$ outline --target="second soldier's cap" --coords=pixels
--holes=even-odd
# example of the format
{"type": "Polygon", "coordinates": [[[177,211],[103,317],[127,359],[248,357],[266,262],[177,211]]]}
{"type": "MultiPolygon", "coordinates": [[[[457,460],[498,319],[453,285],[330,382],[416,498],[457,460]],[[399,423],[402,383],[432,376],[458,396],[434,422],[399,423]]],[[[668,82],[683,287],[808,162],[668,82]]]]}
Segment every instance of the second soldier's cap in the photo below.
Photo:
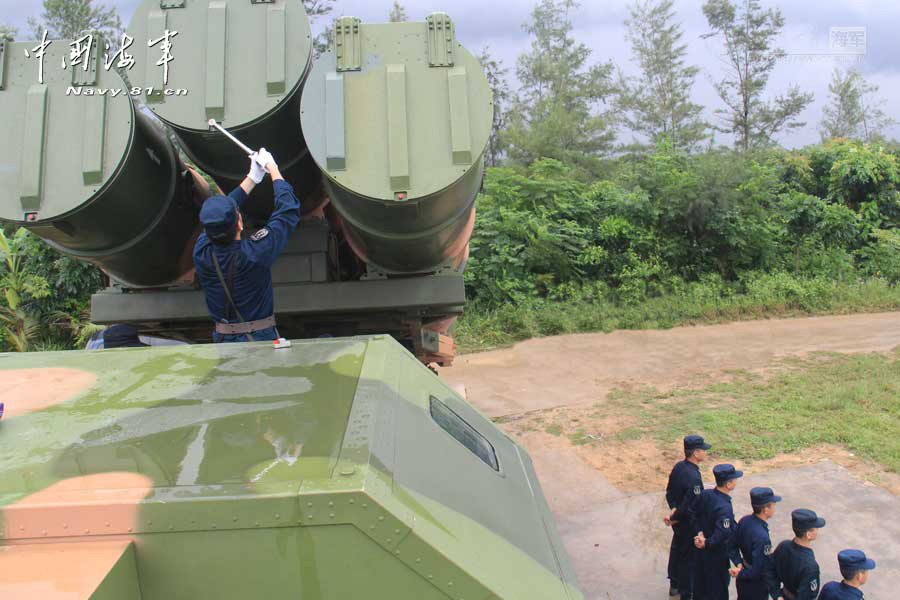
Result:
{"type": "Polygon", "coordinates": [[[717,464],[713,469],[714,476],[717,483],[724,483],[730,480],[739,478],[743,476],[743,472],[739,470],[736,470],[734,466],[730,464],[717,464]]]}
{"type": "Polygon", "coordinates": [[[866,557],[865,553],[860,550],[854,549],[846,549],[838,552],[838,560],[839,564],[842,569],[857,570],[870,570],[874,569],[876,565],[875,561],[866,557]]]}
{"type": "Polygon", "coordinates": [[[237,220],[237,206],[235,202],[232,198],[220,195],[212,196],[205,200],[201,208],[199,217],[208,236],[215,237],[231,233],[237,220]]]}
{"type": "Polygon", "coordinates": [[[751,505],[755,507],[769,505],[767,504],[780,502],[783,499],[779,496],[775,495],[772,489],[767,487],[755,487],[750,490],[751,505]]]}
{"type": "Polygon", "coordinates": [[[792,524],[795,529],[805,530],[824,527],[826,523],[825,519],[820,517],[813,511],[809,509],[797,509],[792,512],[792,524]]]}
{"type": "Polygon", "coordinates": [[[698,449],[709,450],[712,446],[705,442],[703,437],[698,435],[688,435],[683,439],[684,445],[684,450],[687,451],[698,449]]]}

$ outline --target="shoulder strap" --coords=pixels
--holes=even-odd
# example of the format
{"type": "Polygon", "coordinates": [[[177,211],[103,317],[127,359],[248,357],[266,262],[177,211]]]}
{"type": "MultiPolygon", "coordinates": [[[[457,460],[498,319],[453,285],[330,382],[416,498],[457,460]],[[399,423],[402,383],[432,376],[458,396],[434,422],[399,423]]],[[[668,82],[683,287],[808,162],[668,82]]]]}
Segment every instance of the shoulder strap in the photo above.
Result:
{"type": "MultiPolygon", "coordinates": [[[[234,311],[241,323],[244,323],[245,321],[232,297],[231,290],[231,281],[233,278],[234,264],[237,258],[233,256],[231,268],[229,270],[229,282],[226,283],[214,248],[210,248],[214,265],[220,284],[221,284],[227,300],[230,306],[234,311]]],[[[253,341],[252,337],[248,332],[246,335],[248,341],[253,341]]]]}

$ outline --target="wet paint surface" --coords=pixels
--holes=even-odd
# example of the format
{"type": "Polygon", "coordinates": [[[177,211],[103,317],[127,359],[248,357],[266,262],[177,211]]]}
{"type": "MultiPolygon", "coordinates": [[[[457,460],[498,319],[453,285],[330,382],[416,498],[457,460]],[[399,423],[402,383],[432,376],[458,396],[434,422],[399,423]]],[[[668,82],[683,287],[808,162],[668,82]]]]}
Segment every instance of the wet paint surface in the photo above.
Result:
{"type": "MultiPolygon", "coordinates": [[[[269,345],[204,346],[104,351],[102,361],[95,352],[65,352],[44,358],[67,366],[54,372],[67,371],[81,391],[62,408],[53,405],[0,422],[0,506],[15,502],[61,481],[104,472],[131,472],[150,480],[153,488],[190,487],[196,495],[206,486],[212,496],[222,484],[267,483],[329,477],[343,435],[366,345],[361,341],[339,341],[276,351],[269,345]]],[[[29,358],[3,354],[0,358],[0,374],[24,372],[18,364],[29,358]]],[[[58,391],[72,395],[64,377],[58,391]]],[[[7,402],[14,404],[21,395],[22,389],[7,402]]]]}
{"type": "MultiPolygon", "coordinates": [[[[0,376],[39,365],[88,373],[97,381],[65,401],[0,422],[0,548],[16,548],[65,541],[76,545],[107,539],[132,541],[140,572],[140,595],[146,600],[271,597],[300,592],[311,600],[377,596],[419,600],[444,598],[451,587],[460,597],[503,597],[577,598],[556,552],[555,533],[546,529],[546,508],[537,503],[514,444],[485,419],[460,403],[452,406],[487,436],[497,451],[502,470],[497,473],[435,422],[427,411],[432,394],[452,403],[448,387],[391,338],[375,337],[295,342],[291,348],[276,351],[268,343],[171,347],[0,356],[0,376]]],[[[27,586],[47,584],[38,571],[27,586]]]]}

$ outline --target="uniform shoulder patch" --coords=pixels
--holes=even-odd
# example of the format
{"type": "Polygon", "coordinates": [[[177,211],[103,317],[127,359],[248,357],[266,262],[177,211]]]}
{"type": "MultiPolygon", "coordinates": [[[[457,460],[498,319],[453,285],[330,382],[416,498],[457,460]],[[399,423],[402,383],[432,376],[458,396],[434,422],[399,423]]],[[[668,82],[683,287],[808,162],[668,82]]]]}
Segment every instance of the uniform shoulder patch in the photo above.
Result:
{"type": "Polygon", "coordinates": [[[810,588],[812,592],[813,592],[817,591],[819,584],[818,580],[814,580],[810,582],[810,588]]]}
{"type": "Polygon", "coordinates": [[[260,229],[251,236],[250,239],[255,242],[259,241],[263,239],[269,235],[269,230],[265,227],[260,229]]]}
{"type": "Polygon", "coordinates": [[[701,486],[699,485],[695,486],[694,485],[693,491],[694,495],[700,495],[702,490],[701,486]]]}
{"type": "Polygon", "coordinates": [[[730,528],[730,520],[729,518],[725,518],[723,521],[723,528],[727,529],[730,528]]]}
{"type": "Polygon", "coordinates": [[[773,549],[771,544],[767,544],[764,549],[764,554],[767,556],[771,556],[773,553],[773,549]]]}

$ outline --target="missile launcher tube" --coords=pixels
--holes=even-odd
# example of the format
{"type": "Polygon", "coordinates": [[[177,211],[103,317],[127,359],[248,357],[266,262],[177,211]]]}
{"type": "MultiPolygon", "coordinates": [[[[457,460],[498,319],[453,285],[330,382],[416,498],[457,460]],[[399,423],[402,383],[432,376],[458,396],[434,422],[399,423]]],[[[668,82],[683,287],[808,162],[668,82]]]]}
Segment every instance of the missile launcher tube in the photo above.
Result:
{"type": "MultiPolygon", "coordinates": [[[[300,0],[275,0],[267,3],[236,0],[166,2],[163,9],[159,0],[143,0],[134,13],[128,31],[137,40],[155,41],[172,32],[168,73],[157,64],[163,55],[160,45],[134,44],[135,66],[128,74],[135,85],[143,85],[146,105],[175,131],[187,156],[226,192],[238,185],[248,171],[249,161],[241,149],[207,124],[212,117],[251,149],[266,148],[274,155],[282,174],[308,208],[321,194],[315,195],[322,176],[309,156],[300,128],[299,109],[302,89],[311,65],[312,49],[309,21],[300,0]]],[[[273,190],[268,178],[253,192],[243,211],[257,220],[265,220],[273,207],[273,190]]]]}
{"type": "Polygon", "coordinates": [[[35,43],[6,43],[5,84],[0,91],[0,138],[10,142],[0,147],[0,219],[28,228],[62,252],[98,265],[114,278],[133,287],[162,286],[176,281],[192,269],[189,245],[198,230],[197,205],[209,193],[204,180],[185,169],[157,119],[135,107],[126,94],[101,94],[100,91],[126,88],[116,72],[103,69],[94,49],[90,70],[57,68],[68,49],[68,40],[55,40],[47,49],[43,85],[34,64],[23,52],[35,43]],[[68,92],[70,86],[79,93],[68,92]]]}
{"type": "Polygon", "coordinates": [[[475,199],[482,183],[483,159],[493,120],[493,103],[490,87],[478,60],[456,41],[453,23],[444,13],[436,13],[419,23],[362,24],[358,19],[346,16],[337,21],[332,49],[317,59],[302,96],[302,125],[310,152],[324,173],[331,201],[341,216],[346,237],[356,253],[372,267],[387,274],[416,274],[462,264],[474,223],[475,199]]]}

